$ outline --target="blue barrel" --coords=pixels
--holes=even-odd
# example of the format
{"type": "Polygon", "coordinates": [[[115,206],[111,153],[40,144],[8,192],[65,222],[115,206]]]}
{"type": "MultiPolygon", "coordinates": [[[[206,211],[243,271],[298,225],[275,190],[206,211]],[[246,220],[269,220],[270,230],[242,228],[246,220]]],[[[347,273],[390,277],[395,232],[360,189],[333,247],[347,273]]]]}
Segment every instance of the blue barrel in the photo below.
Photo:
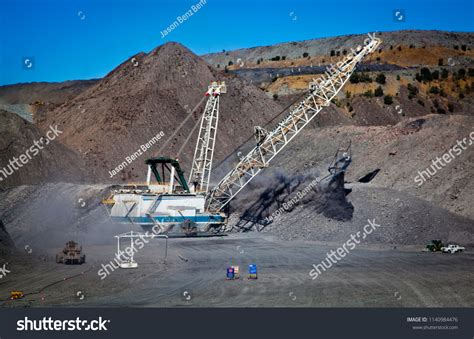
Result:
{"type": "Polygon", "coordinates": [[[228,280],[233,280],[235,277],[235,272],[234,267],[228,267],[227,270],[227,275],[226,275],[228,280]]]}
{"type": "Polygon", "coordinates": [[[254,264],[250,264],[249,267],[249,279],[257,279],[257,266],[254,264]]]}

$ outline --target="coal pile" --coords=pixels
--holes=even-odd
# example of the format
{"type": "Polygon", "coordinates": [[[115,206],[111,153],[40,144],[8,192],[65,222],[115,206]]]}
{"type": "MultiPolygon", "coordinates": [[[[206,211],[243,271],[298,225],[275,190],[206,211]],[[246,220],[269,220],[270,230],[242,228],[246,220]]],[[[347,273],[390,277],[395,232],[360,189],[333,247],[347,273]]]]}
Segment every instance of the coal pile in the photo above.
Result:
{"type": "Polygon", "coordinates": [[[296,208],[301,206],[313,212],[338,221],[346,221],[352,219],[354,207],[347,199],[347,194],[351,191],[344,187],[344,172],[334,175],[330,175],[321,179],[311,174],[289,175],[282,172],[276,172],[266,180],[258,180],[253,184],[247,197],[237,200],[233,205],[240,206],[236,209],[241,210],[239,220],[235,226],[236,230],[248,231],[253,229],[261,231],[279,218],[282,213],[293,213],[296,208]],[[256,200],[250,203],[250,194],[254,196],[256,191],[260,191],[256,200]]]}

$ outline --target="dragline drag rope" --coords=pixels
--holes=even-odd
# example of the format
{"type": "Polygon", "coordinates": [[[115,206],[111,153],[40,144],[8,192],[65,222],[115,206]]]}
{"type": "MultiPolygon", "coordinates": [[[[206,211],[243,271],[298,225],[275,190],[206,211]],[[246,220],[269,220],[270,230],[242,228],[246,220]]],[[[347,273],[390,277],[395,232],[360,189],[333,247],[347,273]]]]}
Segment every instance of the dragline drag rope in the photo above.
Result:
{"type": "Polygon", "coordinates": [[[205,95],[201,100],[193,109],[175,130],[171,136],[163,143],[159,150],[155,153],[155,157],[159,156],[168,144],[189,119],[192,115],[202,103],[206,98],[205,95]]]}
{"type": "MultiPolygon", "coordinates": [[[[188,143],[190,139],[196,130],[199,125],[200,125],[201,119],[197,119],[197,120],[194,126],[183,143],[183,144],[179,150],[177,154],[177,158],[179,158],[180,155],[183,150],[188,143]]],[[[204,112],[203,113],[204,115],[204,112]]]]}

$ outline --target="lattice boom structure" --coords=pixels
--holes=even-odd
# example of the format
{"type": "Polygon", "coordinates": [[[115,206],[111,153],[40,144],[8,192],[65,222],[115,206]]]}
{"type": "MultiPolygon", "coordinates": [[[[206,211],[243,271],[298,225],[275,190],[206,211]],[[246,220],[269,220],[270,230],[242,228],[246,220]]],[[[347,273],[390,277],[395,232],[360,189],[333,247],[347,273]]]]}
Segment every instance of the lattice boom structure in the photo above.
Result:
{"type": "Polygon", "coordinates": [[[221,93],[226,93],[226,87],[224,82],[213,82],[209,87],[206,96],[209,96],[202,118],[194,155],[191,172],[190,171],[189,183],[194,186],[194,191],[199,192],[207,193],[209,184],[211,169],[212,171],[212,163],[219,117],[219,98],[221,93]]]}
{"type": "MultiPolygon", "coordinates": [[[[207,210],[216,212],[221,210],[263,169],[268,166],[271,160],[324,108],[329,105],[331,101],[343,87],[348,80],[358,64],[369,54],[377,50],[382,40],[369,35],[371,39],[366,39],[364,47],[359,46],[356,50],[352,50],[345,58],[327,71],[324,76],[312,81],[309,86],[309,93],[270,133],[260,127],[256,127],[257,146],[252,149],[206,196],[207,210]]],[[[209,176],[205,176],[207,180],[202,183],[207,185],[209,176]]]]}

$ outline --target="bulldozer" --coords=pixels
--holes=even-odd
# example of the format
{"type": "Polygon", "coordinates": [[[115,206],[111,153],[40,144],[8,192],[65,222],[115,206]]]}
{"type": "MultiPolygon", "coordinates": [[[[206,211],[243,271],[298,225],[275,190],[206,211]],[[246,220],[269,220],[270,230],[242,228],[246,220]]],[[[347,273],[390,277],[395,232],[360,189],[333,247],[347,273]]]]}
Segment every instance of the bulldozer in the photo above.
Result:
{"type": "Polygon", "coordinates": [[[442,247],[444,247],[444,245],[441,240],[432,240],[431,243],[426,246],[427,250],[433,252],[441,251],[442,247]]]}
{"type": "Polygon", "coordinates": [[[56,256],[56,263],[71,264],[81,264],[85,263],[86,256],[82,252],[82,246],[72,240],[67,242],[65,248],[60,252],[56,256]]]}

